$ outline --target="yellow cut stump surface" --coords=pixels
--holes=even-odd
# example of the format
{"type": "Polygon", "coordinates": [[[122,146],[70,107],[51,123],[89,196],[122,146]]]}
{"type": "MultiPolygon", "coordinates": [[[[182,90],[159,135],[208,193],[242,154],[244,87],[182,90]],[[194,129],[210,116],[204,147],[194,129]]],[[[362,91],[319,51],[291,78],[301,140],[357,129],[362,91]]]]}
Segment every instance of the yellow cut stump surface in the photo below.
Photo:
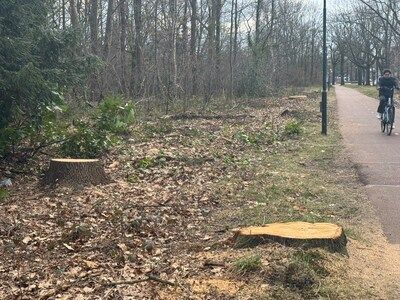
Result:
{"type": "Polygon", "coordinates": [[[346,238],[343,231],[343,228],[337,225],[329,223],[317,223],[295,222],[290,222],[288,223],[274,223],[259,227],[251,227],[243,228],[237,231],[235,236],[237,246],[248,246],[264,242],[273,241],[291,245],[326,246],[335,249],[343,248],[346,243],[346,238]]]}

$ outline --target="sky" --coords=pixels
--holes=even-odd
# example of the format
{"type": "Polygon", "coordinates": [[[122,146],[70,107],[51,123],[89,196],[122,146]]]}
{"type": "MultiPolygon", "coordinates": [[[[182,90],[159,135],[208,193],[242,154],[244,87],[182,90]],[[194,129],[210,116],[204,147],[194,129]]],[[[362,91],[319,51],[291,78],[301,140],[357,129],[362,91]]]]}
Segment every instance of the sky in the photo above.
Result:
{"type": "MultiPolygon", "coordinates": [[[[340,7],[344,7],[352,2],[354,2],[354,0],[353,1],[347,0],[327,0],[327,9],[334,9],[340,7]]],[[[323,7],[323,0],[302,0],[307,3],[312,3],[318,7],[323,7]]]]}

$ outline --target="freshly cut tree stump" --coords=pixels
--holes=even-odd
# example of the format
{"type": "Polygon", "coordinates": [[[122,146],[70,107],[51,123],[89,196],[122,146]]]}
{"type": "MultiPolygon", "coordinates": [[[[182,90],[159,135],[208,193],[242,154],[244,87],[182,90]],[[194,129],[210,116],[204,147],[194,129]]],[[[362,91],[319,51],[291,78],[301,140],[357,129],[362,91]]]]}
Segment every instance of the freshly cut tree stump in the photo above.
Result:
{"type": "Polygon", "coordinates": [[[249,227],[238,230],[235,235],[236,246],[241,247],[251,246],[270,241],[273,241],[292,246],[321,247],[328,248],[335,251],[339,251],[345,248],[347,241],[342,227],[329,223],[317,223],[295,222],[290,222],[288,223],[278,223],[270,224],[260,227],[249,227]]]}
{"type": "Polygon", "coordinates": [[[76,186],[87,185],[91,184],[95,185],[109,182],[109,180],[103,168],[103,167],[98,159],[52,159],[50,162],[50,166],[44,177],[44,182],[46,185],[63,184],[76,186]]]}

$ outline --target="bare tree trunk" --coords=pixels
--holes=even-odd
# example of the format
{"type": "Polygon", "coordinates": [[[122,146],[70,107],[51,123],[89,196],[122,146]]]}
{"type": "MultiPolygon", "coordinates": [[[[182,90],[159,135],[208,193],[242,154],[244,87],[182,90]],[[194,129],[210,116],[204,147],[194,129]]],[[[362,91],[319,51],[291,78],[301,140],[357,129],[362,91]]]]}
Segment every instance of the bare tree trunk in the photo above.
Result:
{"type": "Polygon", "coordinates": [[[184,5],[184,11],[182,21],[182,38],[180,50],[178,57],[182,57],[180,61],[181,61],[180,73],[182,74],[182,84],[184,88],[185,107],[185,111],[188,105],[187,101],[190,88],[190,82],[189,84],[190,78],[190,58],[191,56],[189,51],[188,53],[189,46],[188,37],[189,35],[188,30],[188,18],[189,4],[189,0],[185,0],[184,5]]]}
{"type": "Polygon", "coordinates": [[[66,28],[66,5],[65,0],[62,0],[62,29],[65,30],[66,28]]]}
{"type": "Polygon", "coordinates": [[[365,70],[365,85],[370,86],[371,84],[371,71],[369,65],[365,70]]]}
{"type": "Polygon", "coordinates": [[[126,58],[126,49],[127,29],[127,25],[128,5],[126,0],[120,0],[120,21],[121,32],[120,39],[120,54],[121,74],[121,78],[122,92],[126,94],[129,92],[127,88],[126,77],[126,67],[125,67],[127,63],[126,58]]]}
{"type": "Polygon", "coordinates": [[[91,49],[92,54],[97,54],[98,46],[98,1],[96,0],[91,0],[90,3],[89,23],[90,29],[91,49]]]}
{"type": "MultiPolygon", "coordinates": [[[[89,18],[90,39],[91,53],[96,55],[98,51],[98,0],[90,0],[90,2],[88,5],[89,11],[88,20],[89,18]]],[[[100,97],[99,94],[100,88],[98,82],[99,82],[97,74],[91,74],[89,80],[90,94],[90,98],[92,102],[98,101],[100,97]]]]}
{"type": "Polygon", "coordinates": [[[337,69],[336,71],[337,65],[335,64],[333,65],[332,66],[332,85],[336,85],[336,83],[337,69]]]}
{"type": "Polygon", "coordinates": [[[234,62],[236,62],[238,50],[238,37],[239,21],[240,23],[239,17],[238,4],[238,0],[235,0],[235,22],[234,20],[235,26],[234,35],[233,54],[233,58],[234,62]]]}
{"type": "MultiPolygon", "coordinates": [[[[158,33],[157,35],[158,27],[158,0],[155,0],[154,15],[154,51],[154,57],[153,59],[155,68],[153,76],[153,95],[156,95],[158,91],[159,79],[158,72],[158,33]]],[[[149,106],[148,104],[148,108],[149,110],[149,106]]]]}
{"type": "Polygon", "coordinates": [[[231,7],[230,30],[230,34],[229,53],[229,60],[230,80],[230,85],[229,83],[230,93],[229,93],[231,100],[234,96],[233,81],[233,63],[234,65],[233,58],[233,42],[234,22],[235,2],[236,1],[232,0],[231,7]]]}
{"type": "Polygon", "coordinates": [[[104,40],[104,57],[107,61],[108,58],[110,45],[112,30],[112,19],[114,7],[114,0],[108,0],[107,14],[106,19],[106,24],[104,40]]]}
{"type": "Polygon", "coordinates": [[[170,35],[171,33],[171,59],[170,57],[171,65],[171,72],[172,76],[171,89],[171,98],[175,100],[177,96],[177,88],[178,84],[177,79],[177,43],[176,36],[177,14],[176,10],[177,6],[177,0],[170,0],[170,14],[172,19],[171,26],[170,35]]]}
{"type": "Polygon", "coordinates": [[[208,34],[207,38],[208,66],[208,71],[207,86],[204,101],[206,105],[211,98],[214,93],[214,89],[215,83],[214,85],[215,75],[215,52],[214,54],[215,48],[215,23],[216,19],[215,14],[216,13],[215,8],[215,0],[208,0],[211,1],[211,6],[209,2],[208,8],[209,10],[209,23],[207,28],[208,34]]]}
{"type": "Polygon", "coordinates": [[[72,28],[77,29],[78,27],[78,15],[77,11],[76,2],[75,0],[71,0],[69,1],[70,5],[70,12],[71,24],[72,28]]]}
{"type": "Polygon", "coordinates": [[[230,75],[230,97],[233,98],[235,93],[234,80],[235,69],[237,56],[238,46],[238,31],[239,21],[238,4],[238,0],[232,0],[231,12],[231,16],[230,39],[230,52],[229,50],[230,57],[229,61],[230,75]]]}
{"type": "Polygon", "coordinates": [[[358,67],[357,70],[357,78],[358,84],[360,87],[363,83],[363,71],[361,67],[358,67]]]}
{"type": "Polygon", "coordinates": [[[191,19],[190,40],[190,46],[191,68],[191,87],[192,85],[191,94],[192,96],[196,94],[197,92],[197,80],[196,76],[197,68],[196,42],[197,24],[197,0],[190,0],[191,8],[191,19]]]}
{"type": "Polygon", "coordinates": [[[261,31],[260,26],[260,22],[261,12],[263,4],[263,0],[257,0],[256,12],[256,16],[255,33],[255,42],[256,48],[259,43],[260,39],[260,33],[261,31]]]}
{"type": "Polygon", "coordinates": [[[222,4],[221,0],[214,0],[215,2],[215,7],[214,5],[215,11],[215,78],[215,88],[218,93],[220,92],[221,88],[222,81],[222,77],[216,75],[220,74],[221,68],[221,18],[222,4]]]}
{"type": "Polygon", "coordinates": [[[142,0],[134,0],[134,11],[135,33],[135,42],[133,56],[134,54],[133,61],[133,70],[132,79],[135,79],[133,87],[134,87],[134,94],[140,97],[142,94],[142,89],[141,87],[143,78],[142,73],[142,34],[143,36],[142,29],[142,0]]]}
{"type": "Polygon", "coordinates": [[[341,52],[340,57],[341,55],[340,64],[340,69],[341,81],[340,83],[342,86],[345,85],[344,73],[345,73],[344,67],[345,63],[345,54],[343,50],[341,50],[341,52]]]}
{"type": "Polygon", "coordinates": [[[315,61],[315,42],[315,33],[313,32],[311,44],[311,58],[310,75],[310,81],[308,82],[314,82],[314,73],[315,65],[314,67],[315,61]]]}

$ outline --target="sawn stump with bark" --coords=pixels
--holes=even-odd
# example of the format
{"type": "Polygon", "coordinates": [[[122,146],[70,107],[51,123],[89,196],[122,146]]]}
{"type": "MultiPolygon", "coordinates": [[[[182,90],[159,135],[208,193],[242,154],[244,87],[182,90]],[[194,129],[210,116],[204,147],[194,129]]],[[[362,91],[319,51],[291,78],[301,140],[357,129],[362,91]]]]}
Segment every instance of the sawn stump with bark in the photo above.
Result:
{"type": "Polygon", "coordinates": [[[83,186],[91,184],[95,185],[109,182],[109,179],[105,172],[103,167],[98,159],[52,159],[50,162],[50,166],[44,177],[44,184],[47,185],[62,184],[76,186],[83,186]]]}
{"type": "Polygon", "coordinates": [[[237,247],[247,247],[270,241],[278,242],[290,246],[319,247],[327,248],[334,251],[340,251],[344,250],[347,242],[347,239],[341,226],[329,223],[317,223],[295,222],[291,222],[287,223],[278,223],[270,224],[260,227],[249,227],[238,230],[235,234],[235,242],[237,247]]]}

